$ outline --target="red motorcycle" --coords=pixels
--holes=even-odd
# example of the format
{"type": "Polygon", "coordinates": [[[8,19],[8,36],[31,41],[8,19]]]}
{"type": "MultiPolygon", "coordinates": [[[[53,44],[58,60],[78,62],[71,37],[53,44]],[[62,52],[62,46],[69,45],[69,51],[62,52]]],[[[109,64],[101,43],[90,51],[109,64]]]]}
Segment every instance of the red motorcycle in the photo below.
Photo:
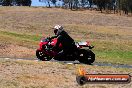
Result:
{"type": "Polygon", "coordinates": [[[65,58],[63,56],[63,59],[59,58],[59,59],[54,57],[58,56],[57,55],[62,49],[62,45],[60,44],[58,49],[56,50],[52,50],[52,47],[57,43],[57,39],[56,38],[52,39],[48,38],[42,38],[40,43],[39,46],[40,46],[39,49],[36,50],[36,55],[39,60],[46,61],[51,61],[49,60],[53,59],[61,61],[73,61],[77,60],[81,63],[88,64],[92,64],[95,60],[95,54],[90,50],[95,46],[91,46],[89,42],[76,42],[75,44],[75,48],[74,46],[75,50],[74,48],[73,51],[68,54],[67,54],[65,58]],[[87,49],[85,48],[84,50],[83,47],[87,47],[87,49]]]}

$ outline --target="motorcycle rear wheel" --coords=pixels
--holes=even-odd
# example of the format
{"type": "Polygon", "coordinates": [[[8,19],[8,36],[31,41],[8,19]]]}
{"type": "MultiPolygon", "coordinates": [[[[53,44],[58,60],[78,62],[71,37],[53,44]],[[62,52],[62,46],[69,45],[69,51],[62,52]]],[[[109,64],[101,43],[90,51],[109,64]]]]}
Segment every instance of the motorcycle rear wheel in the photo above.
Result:
{"type": "Polygon", "coordinates": [[[36,56],[39,60],[44,61],[50,61],[52,58],[51,57],[44,54],[43,51],[39,50],[36,51],[36,56]]]}
{"type": "Polygon", "coordinates": [[[78,59],[80,63],[88,64],[91,65],[95,60],[95,54],[90,50],[81,49],[79,55],[79,59],[78,59]]]}

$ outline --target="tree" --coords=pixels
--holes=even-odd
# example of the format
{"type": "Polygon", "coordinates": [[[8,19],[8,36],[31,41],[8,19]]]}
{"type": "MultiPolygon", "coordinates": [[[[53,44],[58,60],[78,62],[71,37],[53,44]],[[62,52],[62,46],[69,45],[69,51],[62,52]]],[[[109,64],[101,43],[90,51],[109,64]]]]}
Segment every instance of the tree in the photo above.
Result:
{"type": "Polygon", "coordinates": [[[47,0],[48,5],[49,9],[51,7],[50,4],[50,0],[47,0]]]}
{"type": "Polygon", "coordinates": [[[73,3],[73,8],[77,10],[78,9],[78,5],[79,1],[78,0],[74,0],[73,3]]]}
{"type": "Polygon", "coordinates": [[[56,0],[51,0],[51,1],[55,6],[56,8],[56,0]]]}
{"type": "Polygon", "coordinates": [[[128,15],[129,12],[132,12],[132,2],[131,4],[132,0],[117,0],[118,13],[119,11],[121,16],[121,11],[123,11],[123,13],[128,15]]]}
{"type": "Polygon", "coordinates": [[[72,11],[73,7],[73,0],[69,0],[69,7],[72,11]]]}
{"type": "Polygon", "coordinates": [[[92,0],[88,0],[90,7],[91,8],[93,1],[92,0]]]}
{"type": "Polygon", "coordinates": [[[129,5],[128,3],[129,9],[129,10],[131,13],[132,16],[132,0],[130,0],[128,1],[129,5]]]}
{"type": "Polygon", "coordinates": [[[0,5],[2,5],[2,1],[4,0],[0,0],[0,5]]]}
{"type": "Polygon", "coordinates": [[[13,1],[10,0],[3,0],[2,5],[3,6],[11,6],[11,2],[13,1]]]}
{"type": "Polygon", "coordinates": [[[82,7],[84,8],[84,7],[86,0],[81,0],[82,7]]]}
{"type": "Polygon", "coordinates": [[[22,7],[23,6],[31,6],[31,0],[21,0],[22,7]]]}
{"type": "Polygon", "coordinates": [[[69,4],[70,0],[63,0],[64,4],[63,5],[65,8],[70,8],[70,5],[69,4]],[[67,6],[67,4],[68,4],[68,5],[67,6]],[[68,6],[69,6],[69,7],[68,7],[68,6]]]}
{"type": "Polygon", "coordinates": [[[48,6],[50,9],[51,5],[50,4],[51,0],[39,0],[39,2],[44,2],[45,4],[48,3],[48,6]]]}
{"type": "Polygon", "coordinates": [[[69,7],[69,0],[63,0],[63,6],[62,7],[66,9],[70,8],[69,7]]]}
{"type": "Polygon", "coordinates": [[[5,6],[9,6],[13,5],[12,2],[16,2],[16,5],[21,6],[31,6],[32,1],[30,0],[3,0],[2,5],[5,6]]]}

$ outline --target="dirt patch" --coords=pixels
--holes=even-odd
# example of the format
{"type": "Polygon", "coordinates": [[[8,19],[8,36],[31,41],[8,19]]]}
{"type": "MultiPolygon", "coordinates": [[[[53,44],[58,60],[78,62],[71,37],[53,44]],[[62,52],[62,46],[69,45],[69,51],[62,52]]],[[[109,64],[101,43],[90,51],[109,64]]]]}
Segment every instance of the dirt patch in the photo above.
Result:
{"type": "Polygon", "coordinates": [[[80,66],[85,68],[88,73],[95,74],[116,74],[123,74],[130,73],[132,70],[132,69],[124,69],[108,67],[102,67],[86,65],[74,65],[62,64],[55,62],[44,62],[28,61],[24,61],[4,60],[0,59],[1,60],[0,63],[0,84],[2,88],[9,88],[13,87],[14,88],[47,88],[94,88],[119,88],[121,87],[126,88],[130,88],[132,87],[132,83],[126,84],[88,84],[83,86],[79,86],[76,81],[76,76],[78,69],[80,66]]]}
{"type": "Polygon", "coordinates": [[[36,58],[34,57],[35,55],[35,50],[34,49],[30,49],[26,47],[16,45],[12,45],[11,43],[11,45],[7,44],[0,44],[0,55],[1,57],[5,57],[18,58],[26,58],[24,59],[28,58],[26,59],[30,58],[34,58],[32,57],[36,58]]]}
{"type": "Polygon", "coordinates": [[[50,28],[56,24],[60,24],[64,25],[64,26],[68,24],[83,25],[107,26],[124,27],[132,27],[132,18],[130,17],[128,17],[104,14],[98,13],[95,11],[88,11],[90,10],[82,11],[72,11],[60,9],[50,8],[52,9],[46,8],[24,8],[17,7],[13,8],[7,8],[7,10],[3,10],[5,8],[0,8],[0,10],[2,10],[0,13],[2,13],[0,19],[0,25],[1,29],[3,29],[11,31],[20,31],[26,33],[26,32],[31,33],[39,33],[46,32],[46,33],[51,31],[50,28]]]}
{"type": "MultiPolygon", "coordinates": [[[[45,35],[49,34],[53,34],[51,28],[52,27],[56,24],[62,24],[71,35],[78,40],[89,39],[89,36],[85,36],[90,34],[91,38],[99,40],[104,39],[108,40],[109,42],[109,39],[116,41],[115,39],[128,40],[130,41],[130,46],[131,42],[131,37],[132,22],[132,18],[128,17],[121,16],[109,15],[97,13],[94,11],[73,11],[58,9],[40,8],[16,7],[4,7],[0,8],[0,30],[20,33],[33,34],[40,34],[44,33],[45,35]]],[[[130,88],[132,87],[132,83],[128,84],[89,84],[82,86],[78,86],[75,79],[76,75],[76,71],[77,69],[80,65],[72,65],[62,64],[50,62],[46,62],[24,61],[12,61],[14,60],[8,61],[10,60],[4,61],[5,60],[1,61],[0,62],[0,82],[1,88],[123,88],[130,88]]],[[[0,57],[10,57],[15,59],[16,58],[35,58],[35,49],[22,46],[20,46],[24,44],[16,44],[12,42],[14,41],[9,42],[10,38],[1,36],[0,47],[0,57]]],[[[85,67],[89,73],[102,73],[100,74],[111,73],[115,74],[117,73],[121,74],[122,73],[127,73],[132,72],[132,69],[123,69],[107,67],[104,67],[81,65],[85,67]]],[[[30,44],[30,41],[29,43],[26,44],[30,44]]]]}

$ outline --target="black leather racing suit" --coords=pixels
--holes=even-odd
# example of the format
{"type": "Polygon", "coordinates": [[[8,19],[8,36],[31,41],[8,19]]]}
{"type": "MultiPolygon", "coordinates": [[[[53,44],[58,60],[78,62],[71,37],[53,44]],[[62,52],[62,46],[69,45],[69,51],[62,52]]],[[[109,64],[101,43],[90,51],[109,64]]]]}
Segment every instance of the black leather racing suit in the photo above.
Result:
{"type": "Polygon", "coordinates": [[[60,58],[64,59],[61,57],[64,57],[68,54],[73,52],[73,51],[76,47],[74,41],[68,34],[68,33],[63,30],[58,31],[60,30],[58,30],[57,34],[56,38],[57,36],[57,43],[56,44],[53,48],[53,49],[57,49],[59,47],[60,43],[62,44],[62,48],[63,50],[58,53],[57,58],[59,58],[62,59],[60,58]]]}

